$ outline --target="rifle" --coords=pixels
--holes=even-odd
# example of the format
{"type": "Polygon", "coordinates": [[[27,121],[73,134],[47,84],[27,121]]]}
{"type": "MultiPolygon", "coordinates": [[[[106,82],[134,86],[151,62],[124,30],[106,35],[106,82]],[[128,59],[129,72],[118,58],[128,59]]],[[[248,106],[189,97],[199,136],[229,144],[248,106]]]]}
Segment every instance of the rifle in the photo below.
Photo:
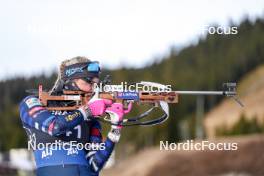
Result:
{"type": "MultiPolygon", "coordinates": [[[[148,126],[160,124],[167,120],[169,116],[169,108],[168,104],[173,104],[178,103],[179,99],[179,95],[217,95],[229,97],[233,98],[239,105],[243,107],[243,105],[237,96],[236,87],[236,83],[223,83],[223,90],[219,91],[171,91],[165,90],[166,86],[158,83],[141,81],[141,82],[135,84],[140,84],[146,86],[152,86],[166,91],[113,91],[101,92],[95,89],[95,92],[88,92],[63,90],[63,95],[58,96],[56,95],[52,95],[47,91],[43,91],[42,86],[43,85],[39,85],[38,95],[41,102],[43,106],[44,106],[49,110],[68,111],[77,109],[81,106],[85,104],[93,97],[112,100],[114,102],[123,103],[126,107],[129,102],[137,102],[141,104],[150,104],[153,106],[143,113],[135,117],[126,118],[118,125],[127,126],[133,126],[137,125],[144,126],[148,126]],[[153,110],[157,108],[163,110],[163,115],[152,120],[142,121],[142,119],[150,115],[153,110]],[[54,101],[58,102],[65,102],[64,106],[54,106],[54,101]]],[[[109,116],[105,116],[104,118],[98,118],[104,122],[111,124],[109,116]]],[[[109,78],[107,78],[103,81],[104,85],[112,86],[107,84],[109,84],[109,78]]]]}

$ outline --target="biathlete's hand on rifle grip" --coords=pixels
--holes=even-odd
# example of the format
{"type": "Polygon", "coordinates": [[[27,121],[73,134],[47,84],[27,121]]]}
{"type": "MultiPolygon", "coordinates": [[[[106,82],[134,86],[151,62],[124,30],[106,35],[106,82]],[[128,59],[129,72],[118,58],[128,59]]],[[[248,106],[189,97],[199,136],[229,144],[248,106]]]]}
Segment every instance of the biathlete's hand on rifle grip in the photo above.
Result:
{"type": "Polygon", "coordinates": [[[116,125],[112,125],[112,129],[121,129],[122,127],[122,125],[118,125],[123,120],[123,116],[131,111],[132,107],[132,102],[130,102],[127,109],[125,109],[123,104],[121,103],[113,103],[110,107],[106,108],[106,109],[105,113],[106,112],[110,115],[111,121],[112,124],[116,124],[116,125]]]}
{"type": "Polygon", "coordinates": [[[86,112],[87,116],[92,116],[97,117],[102,116],[105,112],[107,107],[111,106],[112,105],[112,101],[107,99],[103,99],[95,98],[97,99],[92,99],[85,105],[80,108],[82,109],[86,112]]]}

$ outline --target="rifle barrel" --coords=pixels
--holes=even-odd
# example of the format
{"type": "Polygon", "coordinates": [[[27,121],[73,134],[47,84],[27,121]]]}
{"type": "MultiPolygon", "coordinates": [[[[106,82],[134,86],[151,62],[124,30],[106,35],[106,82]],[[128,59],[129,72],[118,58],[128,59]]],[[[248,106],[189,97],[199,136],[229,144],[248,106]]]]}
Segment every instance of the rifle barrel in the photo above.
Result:
{"type": "Polygon", "coordinates": [[[174,91],[178,94],[189,95],[225,95],[229,96],[236,95],[236,92],[232,91],[174,91]]]}

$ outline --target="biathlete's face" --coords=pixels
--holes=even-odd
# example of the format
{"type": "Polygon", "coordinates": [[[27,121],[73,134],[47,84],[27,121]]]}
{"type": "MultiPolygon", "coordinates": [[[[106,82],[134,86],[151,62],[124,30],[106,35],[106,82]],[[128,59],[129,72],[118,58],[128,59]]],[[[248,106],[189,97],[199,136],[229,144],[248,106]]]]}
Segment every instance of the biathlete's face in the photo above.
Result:
{"type": "Polygon", "coordinates": [[[88,83],[86,80],[82,79],[75,79],[75,82],[79,89],[85,92],[92,92],[94,88],[94,84],[97,83],[99,83],[99,79],[95,77],[90,81],[88,83]]]}

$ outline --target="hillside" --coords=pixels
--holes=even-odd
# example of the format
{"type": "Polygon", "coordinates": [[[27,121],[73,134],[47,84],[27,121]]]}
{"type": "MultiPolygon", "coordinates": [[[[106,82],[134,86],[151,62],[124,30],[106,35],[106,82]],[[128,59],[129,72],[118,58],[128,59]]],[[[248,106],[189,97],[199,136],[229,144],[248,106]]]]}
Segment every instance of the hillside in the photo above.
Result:
{"type": "Polygon", "coordinates": [[[206,115],[204,123],[205,129],[208,137],[210,138],[215,137],[216,128],[220,128],[224,126],[228,128],[232,127],[239,119],[243,116],[248,119],[256,118],[260,122],[264,122],[264,64],[253,71],[249,73],[240,81],[238,89],[239,95],[245,107],[242,108],[235,103],[232,99],[226,99],[218,106],[212,110],[206,115]]]}
{"type": "Polygon", "coordinates": [[[241,108],[233,99],[225,99],[217,106],[206,115],[205,121],[204,125],[210,142],[218,143],[223,142],[238,142],[238,150],[236,151],[182,151],[161,151],[156,147],[148,148],[124,160],[117,161],[118,164],[113,168],[104,170],[102,174],[104,176],[112,176],[116,175],[131,176],[157,176],[161,175],[168,176],[194,176],[198,175],[207,176],[260,176],[264,175],[264,170],[262,166],[264,161],[263,149],[264,141],[264,135],[254,135],[240,136],[220,138],[215,136],[215,129],[220,126],[224,125],[230,127],[236,123],[244,113],[245,118],[251,118],[256,117],[258,121],[264,121],[264,65],[262,65],[245,75],[239,82],[238,93],[245,107],[241,108]]]}
{"type": "Polygon", "coordinates": [[[219,176],[264,176],[264,170],[263,166],[264,158],[263,151],[264,139],[264,135],[250,135],[252,136],[230,138],[214,140],[210,140],[210,142],[218,143],[223,142],[238,142],[238,150],[234,151],[216,151],[218,150],[210,151],[160,151],[159,148],[153,148],[139,152],[139,153],[125,160],[121,161],[115,167],[103,171],[102,176],[113,176],[117,175],[128,176],[162,176],[160,175],[169,176],[219,176]]]}

